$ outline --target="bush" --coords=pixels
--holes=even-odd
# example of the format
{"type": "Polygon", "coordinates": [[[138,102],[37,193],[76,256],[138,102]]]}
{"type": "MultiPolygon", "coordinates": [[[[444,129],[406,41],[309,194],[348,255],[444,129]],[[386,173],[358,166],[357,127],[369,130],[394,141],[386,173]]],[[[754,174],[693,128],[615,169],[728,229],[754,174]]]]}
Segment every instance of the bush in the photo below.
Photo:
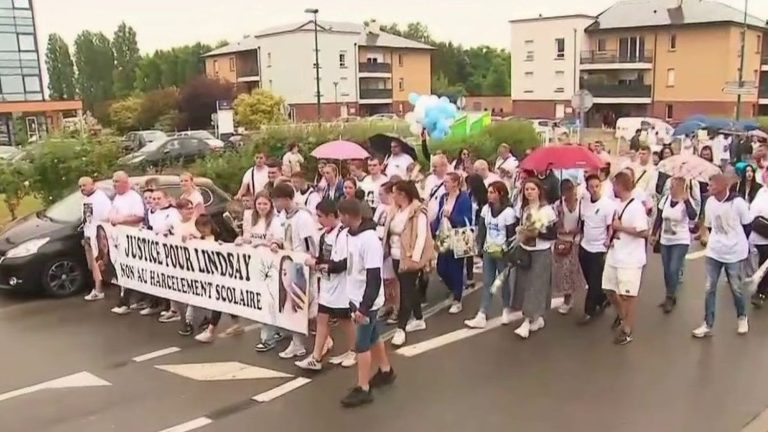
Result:
{"type": "Polygon", "coordinates": [[[139,128],[138,118],[142,105],[142,99],[138,97],[129,97],[129,98],[116,102],[109,107],[109,114],[110,124],[113,129],[119,133],[125,133],[139,128]]]}
{"type": "Polygon", "coordinates": [[[7,162],[0,162],[0,192],[3,196],[3,201],[9,212],[13,221],[18,217],[17,210],[22,200],[31,193],[29,178],[30,178],[30,166],[28,162],[23,161],[13,163],[7,162]]]}
{"type": "Polygon", "coordinates": [[[284,108],[285,100],[267,90],[257,89],[249,94],[242,94],[235,99],[234,104],[234,117],[238,125],[247,129],[255,130],[265,125],[284,123],[286,119],[284,112],[284,108]]]}
{"type": "Polygon", "coordinates": [[[177,109],[179,100],[178,91],[174,88],[163,89],[151,91],[145,94],[141,101],[140,107],[136,118],[138,127],[142,129],[153,129],[162,121],[163,127],[169,122],[171,127],[162,129],[163,130],[174,130],[176,126],[177,109]],[[170,122],[169,116],[173,116],[170,122]]]}
{"type": "Polygon", "coordinates": [[[454,138],[449,137],[444,140],[436,142],[430,145],[430,152],[441,150],[451,158],[455,158],[461,148],[469,148],[473,155],[477,159],[495,160],[499,145],[505,143],[509,145],[516,157],[521,158],[525,155],[526,150],[536,147],[539,143],[539,139],[532,125],[526,121],[507,121],[494,123],[480,133],[468,137],[454,138]]]}
{"type": "Polygon", "coordinates": [[[215,79],[210,79],[204,76],[200,76],[189,81],[180,91],[178,108],[183,117],[184,124],[181,124],[181,129],[207,129],[211,124],[211,116],[216,110],[216,103],[220,100],[231,100],[233,96],[234,91],[232,83],[215,79]]]}

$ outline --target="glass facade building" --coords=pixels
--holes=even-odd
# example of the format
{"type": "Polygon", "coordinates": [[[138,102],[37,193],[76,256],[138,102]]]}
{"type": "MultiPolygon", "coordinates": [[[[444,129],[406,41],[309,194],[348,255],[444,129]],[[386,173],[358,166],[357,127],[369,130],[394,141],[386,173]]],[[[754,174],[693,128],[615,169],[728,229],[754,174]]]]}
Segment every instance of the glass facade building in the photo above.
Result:
{"type": "Polygon", "coordinates": [[[32,0],[0,0],[0,102],[33,101],[43,101],[43,87],[40,66],[39,53],[35,30],[32,0]]]}

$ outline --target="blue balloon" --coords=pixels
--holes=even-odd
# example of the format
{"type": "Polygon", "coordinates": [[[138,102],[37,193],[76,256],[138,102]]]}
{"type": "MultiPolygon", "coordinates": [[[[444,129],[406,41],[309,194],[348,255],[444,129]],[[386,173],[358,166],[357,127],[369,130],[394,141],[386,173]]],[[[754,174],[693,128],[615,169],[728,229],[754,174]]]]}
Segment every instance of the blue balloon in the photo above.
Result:
{"type": "Polygon", "coordinates": [[[441,140],[445,138],[446,136],[444,131],[439,129],[429,134],[430,137],[436,140],[441,140]]]}
{"type": "Polygon", "coordinates": [[[415,106],[418,102],[421,96],[418,94],[414,92],[411,92],[409,95],[408,99],[411,104],[415,106]]]}

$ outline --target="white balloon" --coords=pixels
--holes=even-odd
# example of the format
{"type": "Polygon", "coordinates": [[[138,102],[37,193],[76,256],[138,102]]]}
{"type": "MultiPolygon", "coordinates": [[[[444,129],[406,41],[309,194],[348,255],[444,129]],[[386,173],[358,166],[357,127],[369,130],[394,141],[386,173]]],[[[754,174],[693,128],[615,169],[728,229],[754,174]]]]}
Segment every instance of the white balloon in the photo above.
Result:
{"type": "Polygon", "coordinates": [[[415,116],[415,121],[422,123],[425,119],[426,109],[427,108],[425,104],[417,104],[413,112],[415,116]]]}
{"type": "Polygon", "coordinates": [[[416,123],[410,125],[410,132],[415,135],[420,135],[422,131],[422,126],[416,123]]]}
{"type": "Polygon", "coordinates": [[[409,123],[413,123],[417,120],[417,116],[415,112],[409,112],[405,114],[404,119],[409,123]]]}

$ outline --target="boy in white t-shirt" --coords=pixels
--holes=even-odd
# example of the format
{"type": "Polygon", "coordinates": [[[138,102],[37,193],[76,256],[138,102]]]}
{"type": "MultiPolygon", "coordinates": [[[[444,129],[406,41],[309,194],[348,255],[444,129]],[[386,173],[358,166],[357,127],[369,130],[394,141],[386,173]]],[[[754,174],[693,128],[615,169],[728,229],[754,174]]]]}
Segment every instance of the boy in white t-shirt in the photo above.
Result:
{"type": "Polygon", "coordinates": [[[626,345],[632,341],[632,329],[634,328],[636,301],[639,292],[643,270],[646,263],[646,241],[649,231],[649,221],[644,207],[640,201],[632,197],[634,185],[630,173],[620,172],[614,177],[614,190],[619,200],[618,208],[613,220],[613,237],[607,253],[605,267],[602,280],[603,289],[607,291],[609,299],[617,311],[617,317],[613,326],[620,331],[613,342],[619,345],[626,345]]]}
{"type": "Polygon", "coordinates": [[[346,367],[352,367],[356,362],[356,356],[353,350],[355,339],[355,330],[350,318],[349,297],[346,290],[347,254],[347,235],[346,228],[339,223],[336,203],[330,200],[322,200],[317,207],[317,214],[318,220],[323,229],[319,242],[319,252],[317,257],[309,257],[306,262],[307,266],[319,272],[318,309],[315,343],[313,353],[303,360],[295,362],[297,367],[308,370],[321,370],[324,351],[328,345],[333,346],[330,334],[330,320],[334,319],[340,322],[348,338],[348,349],[342,354],[329,359],[329,363],[346,367]]]}

